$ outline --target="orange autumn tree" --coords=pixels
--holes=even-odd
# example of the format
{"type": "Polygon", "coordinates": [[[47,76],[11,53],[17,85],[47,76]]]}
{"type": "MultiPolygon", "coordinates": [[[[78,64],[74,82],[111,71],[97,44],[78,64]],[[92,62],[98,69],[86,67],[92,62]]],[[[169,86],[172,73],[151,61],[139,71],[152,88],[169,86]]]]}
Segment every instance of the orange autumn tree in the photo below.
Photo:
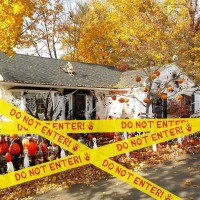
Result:
{"type": "Polygon", "coordinates": [[[32,15],[35,4],[34,1],[30,0],[16,0],[12,1],[4,0],[0,0],[0,51],[2,51],[10,55],[14,54],[13,53],[13,48],[15,47],[18,40],[22,33],[24,17],[31,17],[32,15]]]}
{"type": "MultiPolygon", "coordinates": [[[[145,1],[141,0],[125,1],[127,0],[91,0],[88,4],[88,11],[86,14],[84,25],[81,30],[80,36],[78,41],[76,44],[76,48],[79,53],[79,60],[81,61],[95,63],[99,64],[118,65],[128,64],[129,68],[134,69],[148,67],[153,62],[155,66],[160,66],[164,64],[172,62],[172,58],[175,54],[178,59],[178,64],[185,69],[189,68],[193,67],[193,71],[198,70],[199,60],[199,25],[200,20],[198,8],[198,1],[174,0],[167,0],[163,1],[149,0],[145,1]]],[[[67,54],[63,56],[69,56],[67,54]]]]}
{"type": "Polygon", "coordinates": [[[178,61],[177,63],[188,73],[186,74],[194,75],[195,73],[195,79],[198,83],[200,80],[200,73],[199,69],[200,65],[200,56],[199,58],[200,52],[200,1],[198,0],[165,0],[161,2],[164,9],[165,7],[165,13],[171,17],[175,23],[176,26],[178,26],[173,29],[174,33],[175,31],[180,33],[178,34],[177,35],[177,40],[180,38],[185,38],[184,42],[180,47],[180,44],[175,43],[175,48],[179,49],[176,53],[177,56],[178,54],[178,61]]]}
{"type": "MultiPolygon", "coordinates": [[[[90,62],[100,64],[107,64],[116,66],[120,66],[131,69],[143,69],[143,73],[149,78],[149,82],[147,96],[148,99],[152,99],[145,105],[147,109],[146,112],[149,113],[149,108],[153,100],[160,97],[158,94],[156,98],[155,92],[150,92],[155,79],[149,77],[162,66],[176,60],[177,64],[186,63],[186,57],[182,56],[183,52],[189,48],[198,53],[198,42],[193,42],[193,46],[189,46],[191,42],[187,41],[192,35],[190,31],[192,18],[189,12],[190,8],[188,2],[183,0],[178,1],[168,0],[164,1],[148,0],[147,1],[139,0],[128,1],[124,0],[94,0],[89,3],[89,10],[87,14],[88,20],[84,27],[78,46],[81,57],[80,60],[86,62],[90,62]]],[[[194,58],[188,51],[187,61],[191,61],[200,58],[194,58]]],[[[167,84],[163,84],[163,90],[166,90],[167,84]]],[[[178,77],[172,79],[172,81],[177,81],[178,77]]],[[[173,90],[169,86],[168,90],[173,90]]],[[[194,70],[197,69],[194,65],[194,70]]],[[[195,26],[197,28],[197,21],[195,26]]]]}
{"type": "Polygon", "coordinates": [[[83,61],[102,64],[110,64],[114,65],[117,63],[121,63],[125,62],[129,64],[129,68],[141,68],[149,66],[152,61],[158,66],[171,62],[171,58],[177,52],[177,48],[173,48],[176,40],[178,48],[179,45],[181,47],[185,41],[184,37],[176,39],[178,34],[182,31],[180,26],[180,31],[173,31],[177,26],[171,18],[167,14],[161,4],[154,0],[143,1],[141,0],[137,1],[113,0],[101,1],[93,0],[89,5],[89,11],[87,14],[88,19],[83,31],[81,39],[78,45],[81,56],[81,60],[83,61]]]}

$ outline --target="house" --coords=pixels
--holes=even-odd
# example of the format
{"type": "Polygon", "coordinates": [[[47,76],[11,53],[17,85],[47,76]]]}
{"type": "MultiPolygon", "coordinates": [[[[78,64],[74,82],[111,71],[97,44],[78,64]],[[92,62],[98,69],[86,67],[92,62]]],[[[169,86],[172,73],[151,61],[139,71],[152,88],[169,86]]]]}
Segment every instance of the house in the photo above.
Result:
{"type": "MultiPolygon", "coordinates": [[[[53,59],[48,58],[17,54],[11,58],[7,57],[4,53],[0,53],[0,98],[5,100],[22,109],[28,111],[37,111],[41,117],[43,116],[45,100],[50,93],[54,107],[57,107],[54,116],[60,114],[60,119],[93,119],[97,118],[104,119],[109,117],[122,118],[135,118],[146,112],[146,107],[143,101],[147,94],[143,90],[144,86],[148,86],[150,82],[144,70],[120,70],[115,67],[78,62],[53,59]],[[136,76],[142,77],[140,82],[135,81],[136,76]],[[119,102],[120,97],[126,99],[123,104],[119,102]]],[[[162,91],[170,94],[168,99],[154,102],[150,108],[150,113],[156,113],[161,117],[167,117],[166,109],[167,101],[171,101],[175,98],[177,94],[183,94],[184,98],[188,98],[190,104],[191,110],[197,110],[200,105],[199,101],[195,109],[194,99],[199,99],[193,96],[198,88],[192,80],[186,74],[185,75],[175,63],[163,66],[159,69],[160,75],[153,80],[152,91],[152,95],[169,83],[173,86],[173,91],[168,92],[166,88],[162,91]],[[176,79],[180,77],[185,81],[180,85],[176,79]]],[[[156,70],[153,67],[149,69],[152,73],[156,70]]]]}

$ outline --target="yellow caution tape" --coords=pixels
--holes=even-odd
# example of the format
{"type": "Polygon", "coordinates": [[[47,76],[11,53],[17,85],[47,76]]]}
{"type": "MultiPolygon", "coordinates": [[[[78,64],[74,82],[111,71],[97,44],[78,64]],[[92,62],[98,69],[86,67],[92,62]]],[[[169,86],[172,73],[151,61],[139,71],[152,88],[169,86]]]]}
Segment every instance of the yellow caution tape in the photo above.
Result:
{"type": "MultiPolygon", "coordinates": [[[[78,153],[86,150],[85,155],[91,155],[90,163],[91,163],[100,168],[106,171],[122,180],[132,185],[140,190],[156,199],[166,199],[169,195],[171,199],[181,199],[160,187],[138,175],[116,163],[103,155],[96,154],[94,150],[87,151],[89,148],[57,131],[53,129],[47,125],[43,122],[36,119],[27,114],[28,113],[23,112],[16,108],[1,100],[0,101],[1,108],[1,113],[5,116],[27,128],[28,127],[30,131],[37,132],[42,136],[54,142],[62,147],[67,150],[74,153],[74,152],[78,153]],[[125,176],[125,171],[120,174],[120,170],[126,170],[128,177],[125,176]],[[129,178],[134,176],[134,181],[129,178]],[[146,183],[146,188],[145,186],[146,183]]],[[[164,134],[169,140],[171,136],[172,137],[177,137],[187,131],[190,133],[194,130],[193,124],[184,125],[187,126],[183,128],[183,122],[179,128],[175,127],[163,130],[163,138],[161,138],[160,133],[150,137],[155,141],[155,144],[159,140],[155,138],[159,136],[159,139],[164,139],[164,134]]],[[[120,151],[118,146],[118,154],[123,153],[120,151]]],[[[78,154],[75,155],[78,156],[78,154]]]]}
{"type": "MultiPolygon", "coordinates": [[[[175,118],[171,119],[127,119],[105,120],[74,120],[56,121],[52,121],[44,122],[52,128],[60,132],[65,133],[87,133],[110,132],[130,132],[134,131],[141,132],[145,132],[163,128],[165,128],[177,125],[182,123],[183,122],[188,122],[188,123],[193,120],[198,120],[196,119],[186,119],[175,118]]],[[[0,134],[11,134],[15,133],[22,134],[26,134],[30,132],[28,127],[25,127],[20,124],[15,123],[11,122],[0,122],[0,134]]],[[[16,113],[15,109],[13,109],[10,114],[14,116],[19,117],[20,113],[16,113]]],[[[31,132],[34,133],[36,132],[31,132]]]]}
{"type": "Polygon", "coordinates": [[[3,175],[0,176],[0,189],[1,189],[17,185],[26,182],[37,179],[54,174],[67,170],[78,167],[88,164],[90,160],[83,154],[85,153],[80,153],[79,155],[75,155],[69,156],[52,161],[39,164],[35,166],[26,168],[3,175]]]}

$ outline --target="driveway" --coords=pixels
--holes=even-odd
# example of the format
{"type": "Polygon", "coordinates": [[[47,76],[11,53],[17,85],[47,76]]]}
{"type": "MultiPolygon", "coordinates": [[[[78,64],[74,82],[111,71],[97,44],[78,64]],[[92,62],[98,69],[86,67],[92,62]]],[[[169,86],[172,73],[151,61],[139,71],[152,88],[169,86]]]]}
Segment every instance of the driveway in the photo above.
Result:
{"type": "MultiPolygon", "coordinates": [[[[156,165],[157,166],[143,168],[142,170],[137,172],[139,174],[169,191],[185,200],[200,200],[200,153],[193,154],[185,154],[177,157],[172,161],[168,161],[164,163],[156,165]]],[[[57,191],[53,190],[46,193],[42,195],[38,195],[34,196],[34,199],[39,200],[53,199],[56,200],[116,200],[152,200],[152,198],[136,189],[121,181],[115,178],[110,178],[112,179],[98,181],[92,185],[88,186],[83,184],[77,184],[67,189],[61,191],[57,191]]]]}

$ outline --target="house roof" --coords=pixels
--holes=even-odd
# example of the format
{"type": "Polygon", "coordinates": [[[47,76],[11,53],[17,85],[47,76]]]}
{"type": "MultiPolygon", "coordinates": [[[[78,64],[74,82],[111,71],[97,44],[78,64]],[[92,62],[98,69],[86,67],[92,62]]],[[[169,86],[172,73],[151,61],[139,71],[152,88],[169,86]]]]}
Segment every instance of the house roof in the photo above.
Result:
{"type": "Polygon", "coordinates": [[[117,71],[113,66],[108,66],[77,62],[70,61],[73,67],[74,72],[75,72],[74,76],[71,76],[61,68],[65,67],[68,61],[59,59],[53,59],[49,58],[26,55],[18,54],[11,58],[7,57],[4,53],[0,53],[0,81],[8,83],[16,83],[29,85],[43,85],[54,86],[58,87],[63,86],[74,88],[80,87],[99,88],[117,88],[117,85],[120,79],[121,73],[118,69],[117,71]]]}
{"type": "MultiPolygon", "coordinates": [[[[105,88],[112,89],[127,88],[131,88],[135,87],[142,86],[147,76],[143,69],[135,70],[130,70],[120,71],[112,66],[101,65],[70,61],[73,67],[74,72],[75,72],[74,76],[70,76],[69,73],[65,72],[62,68],[66,66],[69,61],[58,59],[54,59],[42,57],[18,54],[11,58],[7,57],[4,53],[0,53],[0,82],[8,83],[10,84],[17,83],[22,86],[37,87],[48,86],[49,88],[54,87],[58,88],[62,87],[67,88],[105,88]],[[139,76],[143,79],[139,84],[135,80],[135,76],[139,76]]],[[[172,68],[178,71],[180,68],[173,63],[166,65],[162,66],[159,70],[161,71],[167,68],[172,68]]],[[[151,68],[151,73],[154,73],[155,68],[151,68]]]]}

